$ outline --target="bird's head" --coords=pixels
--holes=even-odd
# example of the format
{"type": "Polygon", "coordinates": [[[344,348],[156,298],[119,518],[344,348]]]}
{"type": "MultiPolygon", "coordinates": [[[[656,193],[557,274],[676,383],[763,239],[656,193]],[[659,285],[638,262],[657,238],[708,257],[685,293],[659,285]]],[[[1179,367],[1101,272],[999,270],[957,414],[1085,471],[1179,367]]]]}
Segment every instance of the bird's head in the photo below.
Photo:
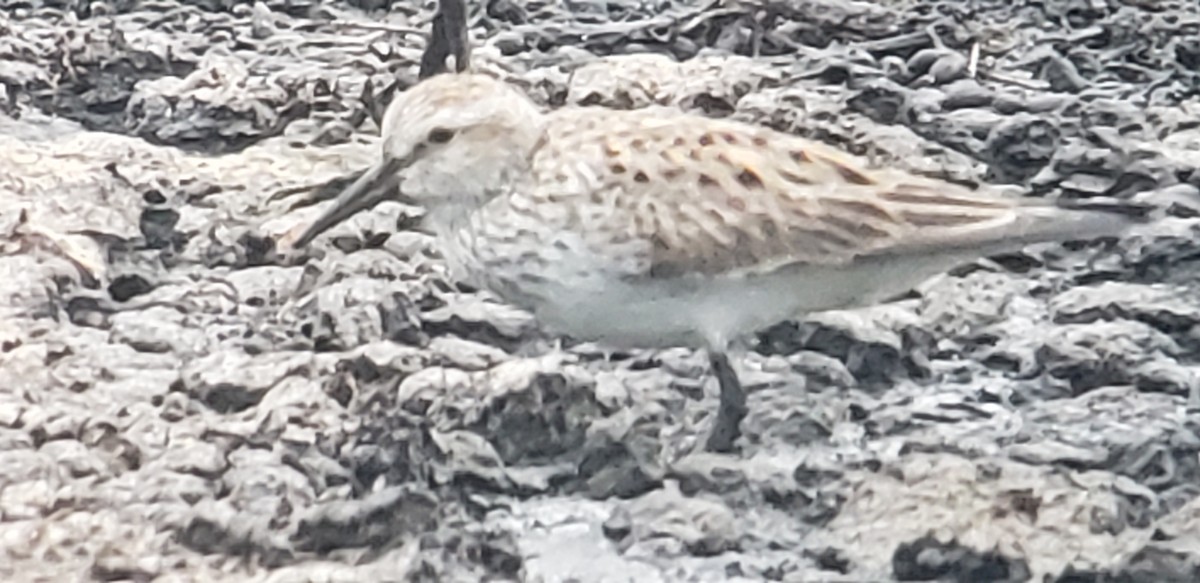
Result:
{"type": "Polygon", "coordinates": [[[495,196],[511,189],[528,169],[530,158],[544,136],[543,116],[534,103],[517,89],[496,78],[481,74],[443,74],[424,80],[398,96],[388,107],[382,122],[382,158],[340,195],[330,208],[293,242],[294,247],[304,246],[321,233],[361,211],[389,198],[426,207],[431,213],[465,211],[480,207],[495,196]]]}

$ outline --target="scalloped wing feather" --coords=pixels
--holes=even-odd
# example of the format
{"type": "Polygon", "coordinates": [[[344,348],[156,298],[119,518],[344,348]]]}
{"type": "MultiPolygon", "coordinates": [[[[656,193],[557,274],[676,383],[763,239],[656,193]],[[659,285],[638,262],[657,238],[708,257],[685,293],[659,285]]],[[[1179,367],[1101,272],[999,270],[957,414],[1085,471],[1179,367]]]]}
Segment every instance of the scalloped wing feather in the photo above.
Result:
{"type": "Polygon", "coordinates": [[[1061,209],[1043,203],[986,195],[956,185],[895,170],[869,170],[857,159],[822,144],[754,126],[653,109],[634,112],[562,112],[573,117],[571,124],[551,124],[551,147],[572,149],[575,168],[539,168],[556,174],[560,191],[573,183],[579,196],[586,196],[593,211],[577,214],[569,228],[592,237],[631,239],[641,244],[632,247],[597,238],[591,247],[599,254],[638,252],[634,276],[669,277],[685,274],[726,275],[765,273],[787,265],[846,265],[864,256],[930,253],[977,248],[1004,248],[1112,228],[1119,219],[1061,209]]]}

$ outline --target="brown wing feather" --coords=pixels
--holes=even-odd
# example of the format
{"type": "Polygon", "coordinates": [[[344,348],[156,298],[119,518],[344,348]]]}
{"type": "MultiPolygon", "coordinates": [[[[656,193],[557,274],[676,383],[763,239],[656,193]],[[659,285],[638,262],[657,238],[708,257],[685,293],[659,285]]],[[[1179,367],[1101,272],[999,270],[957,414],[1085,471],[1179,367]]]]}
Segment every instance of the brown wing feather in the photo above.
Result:
{"type": "MultiPolygon", "coordinates": [[[[889,170],[869,170],[855,159],[825,145],[744,124],[651,112],[597,112],[590,121],[583,121],[553,137],[558,147],[572,148],[590,163],[578,170],[592,179],[579,181],[580,191],[598,209],[589,218],[605,225],[575,223],[571,226],[594,237],[611,237],[623,230],[640,243],[639,275],[667,277],[685,273],[720,274],[763,272],[787,264],[844,264],[864,255],[927,252],[976,245],[1009,237],[1021,217],[1019,201],[981,195],[963,187],[889,170]]],[[[629,248],[598,239],[592,247],[597,253],[628,252],[629,248]]]]}

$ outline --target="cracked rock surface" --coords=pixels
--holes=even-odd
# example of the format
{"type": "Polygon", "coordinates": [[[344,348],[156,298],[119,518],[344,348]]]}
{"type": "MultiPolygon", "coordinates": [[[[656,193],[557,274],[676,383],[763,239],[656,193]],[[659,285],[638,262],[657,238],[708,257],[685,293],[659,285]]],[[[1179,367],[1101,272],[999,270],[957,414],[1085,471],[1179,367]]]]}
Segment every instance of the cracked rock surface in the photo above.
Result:
{"type": "Polygon", "coordinates": [[[863,310],[817,314],[762,330],[752,351],[735,360],[750,397],[738,454],[700,452],[717,403],[705,356],[685,349],[628,353],[544,336],[529,315],[449,279],[433,241],[411,228],[421,209],[386,202],[336,228],[298,257],[278,253],[274,238],[313,219],[320,208],[295,202],[330,198],[376,157],[377,120],[393,94],[414,83],[421,52],[433,5],[374,1],[147,2],[73,3],[0,0],[0,579],[7,581],[864,581],[1195,581],[1200,575],[1200,211],[1200,6],[1194,2],[945,0],[552,3],[497,0],[470,4],[475,67],[506,76],[547,108],[576,103],[618,108],[669,106],[748,121],[824,141],[884,164],[969,184],[1009,186],[1036,196],[1081,197],[1149,192],[1169,216],[1120,240],[1040,246],[966,265],[891,303],[863,310]]]}

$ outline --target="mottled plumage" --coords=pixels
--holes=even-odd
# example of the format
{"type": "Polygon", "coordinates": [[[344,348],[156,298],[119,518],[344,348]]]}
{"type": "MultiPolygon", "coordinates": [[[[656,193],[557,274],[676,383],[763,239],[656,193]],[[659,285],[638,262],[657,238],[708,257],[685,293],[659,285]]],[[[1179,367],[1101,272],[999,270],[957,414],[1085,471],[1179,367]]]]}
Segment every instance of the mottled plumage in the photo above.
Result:
{"type": "Polygon", "coordinates": [[[787,265],[847,265],[860,257],[884,254],[940,252],[991,245],[1009,248],[1063,234],[1121,224],[1113,215],[1071,212],[1039,202],[1035,206],[1013,199],[982,196],[963,187],[898,171],[868,170],[858,161],[823,144],[740,123],[715,120],[659,109],[630,112],[574,107],[549,114],[546,145],[533,155],[533,182],[541,187],[523,193],[536,201],[567,201],[576,207],[602,209],[584,221],[578,212],[562,228],[599,235],[594,251],[607,255],[625,247],[611,245],[607,239],[633,237],[643,243],[637,275],[665,277],[684,274],[734,277],[771,272],[787,265]],[[573,165],[562,164],[562,152],[570,152],[573,165]]]}
{"type": "Polygon", "coordinates": [[[384,116],[382,158],[294,243],[302,246],[328,228],[390,193],[428,208],[426,221],[437,237],[455,276],[467,279],[531,311],[553,331],[623,347],[687,345],[708,348],[722,386],[722,405],[710,449],[729,450],[744,412],[743,396],[723,354],[733,339],[767,325],[812,311],[868,304],[900,292],[963,261],[1040,242],[1119,233],[1129,219],[1121,214],[1059,208],[1044,202],[985,195],[960,186],[891,169],[874,169],[827,145],[743,123],[715,120],[663,108],[624,111],[570,106],[545,114],[516,89],[486,75],[449,73],[428,79],[399,96],[384,116]]]}

